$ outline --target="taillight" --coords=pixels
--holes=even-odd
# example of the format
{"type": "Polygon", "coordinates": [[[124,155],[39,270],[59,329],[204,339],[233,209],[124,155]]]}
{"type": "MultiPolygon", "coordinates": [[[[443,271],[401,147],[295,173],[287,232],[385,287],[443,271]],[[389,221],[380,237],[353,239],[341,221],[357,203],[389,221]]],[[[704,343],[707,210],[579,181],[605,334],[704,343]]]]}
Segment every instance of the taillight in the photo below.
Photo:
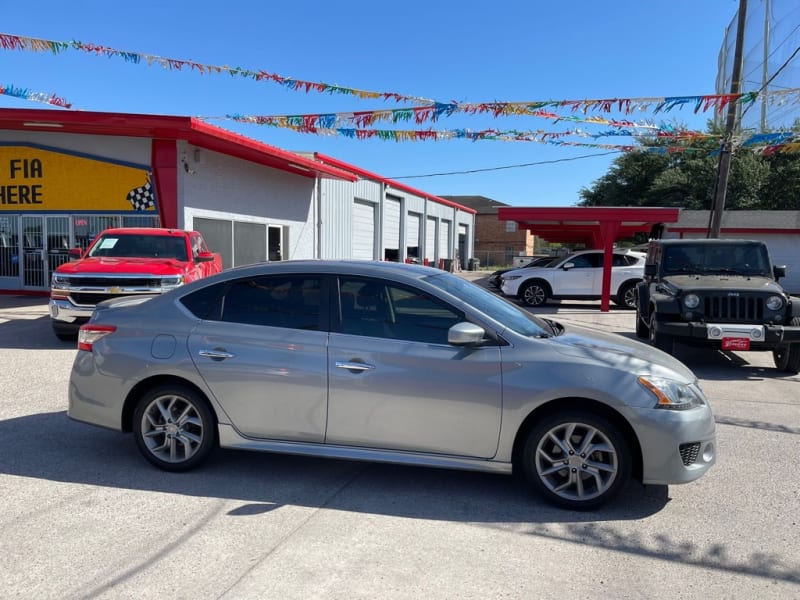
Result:
{"type": "Polygon", "coordinates": [[[78,335],[78,349],[91,352],[93,348],[93,344],[107,335],[116,331],[116,326],[110,325],[103,325],[86,323],[80,327],[78,335]]]}

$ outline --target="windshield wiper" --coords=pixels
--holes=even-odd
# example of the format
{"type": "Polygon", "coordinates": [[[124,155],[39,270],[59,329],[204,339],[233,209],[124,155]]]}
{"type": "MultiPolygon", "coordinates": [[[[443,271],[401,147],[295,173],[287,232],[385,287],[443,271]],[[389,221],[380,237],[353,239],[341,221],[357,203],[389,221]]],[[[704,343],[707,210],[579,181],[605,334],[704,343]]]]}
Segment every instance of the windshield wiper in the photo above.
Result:
{"type": "Polygon", "coordinates": [[[551,330],[551,336],[557,336],[563,333],[564,328],[561,324],[550,319],[543,318],[542,320],[546,323],[551,330]]]}

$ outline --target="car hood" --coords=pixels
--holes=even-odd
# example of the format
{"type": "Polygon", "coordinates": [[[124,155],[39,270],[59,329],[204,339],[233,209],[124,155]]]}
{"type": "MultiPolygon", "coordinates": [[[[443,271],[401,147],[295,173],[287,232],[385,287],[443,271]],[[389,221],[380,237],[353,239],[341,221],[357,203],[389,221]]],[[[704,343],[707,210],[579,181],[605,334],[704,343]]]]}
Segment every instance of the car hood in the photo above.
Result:
{"type": "Polygon", "coordinates": [[[782,295],[783,290],[777,282],[770,278],[761,276],[753,276],[725,274],[679,275],[666,277],[662,281],[674,288],[680,290],[688,289],[695,291],[745,290],[771,292],[782,295]]]}
{"type": "Polygon", "coordinates": [[[561,335],[549,339],[554,350],[565,356],[604,363],[622,370],[674,379],[679,378],[688,383],[695,382],[697,378],[693,372],[680,361],[668,354],[644,343],[617,334],[602,332],[588,327],[564,324],[565,330],[561,335]]]}
{"type": "Polygon", "coordinates": [[[129,274],[133,273],[138,274],[165,275],[182,273],[186,269],[187,262],[172,259],[138,258],[93,257],[63,264],[57,269],[57,273],[78,275],[84,273],[101,274],[118,274],[122,273],[129,274]]]}

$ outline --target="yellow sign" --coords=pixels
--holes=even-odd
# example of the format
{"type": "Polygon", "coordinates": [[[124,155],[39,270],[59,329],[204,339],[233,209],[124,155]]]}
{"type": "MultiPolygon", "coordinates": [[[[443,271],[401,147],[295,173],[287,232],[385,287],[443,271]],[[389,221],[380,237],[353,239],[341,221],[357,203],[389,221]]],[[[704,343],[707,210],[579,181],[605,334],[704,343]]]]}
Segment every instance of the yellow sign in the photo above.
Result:
{"type": "Polygon", "coordinates": [[[64,153],[54,150],[19,145],[15,146],[0,146],[0,211],[26,212],[31,211],[66,211],[70,212],[91,211],[142,211],[155,212],[155,196],[148,169],[85,156],[64,153]]]}

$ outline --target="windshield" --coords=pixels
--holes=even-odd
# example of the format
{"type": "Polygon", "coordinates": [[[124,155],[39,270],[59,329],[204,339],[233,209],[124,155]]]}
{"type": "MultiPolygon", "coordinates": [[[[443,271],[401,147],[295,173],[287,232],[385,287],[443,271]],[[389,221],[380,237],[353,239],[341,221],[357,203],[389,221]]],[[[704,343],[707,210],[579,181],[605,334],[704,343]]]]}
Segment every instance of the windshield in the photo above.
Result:
{"type": "Polygon", "coordinates": [[[173,259],[187,262],[188,258],[185,239],[181,236],[146,235],[140,234],[115,234],[113,235],[103,235],[92,247],[88,255],[89,257],[162,258],[173,259]]]}
{"type": "Polygon", "coordinates": [[[771,277],[771,267],[767,250],[764,245],[752,243],[744,244],[686,244],[667,246],[664,251],[663,269],[664,273],[710,273],[748,275],[755,275],[771,277]]]}
{"type": "Polygon", "coordinates": [[[445,273],[425,277],[426,282],[462,300],[484,314],[515,332],[522,335],[539,337],[551,335],[554,331],[553,327],[544,320],[529,313],[488,291],[459,277],[445,273]]]}

